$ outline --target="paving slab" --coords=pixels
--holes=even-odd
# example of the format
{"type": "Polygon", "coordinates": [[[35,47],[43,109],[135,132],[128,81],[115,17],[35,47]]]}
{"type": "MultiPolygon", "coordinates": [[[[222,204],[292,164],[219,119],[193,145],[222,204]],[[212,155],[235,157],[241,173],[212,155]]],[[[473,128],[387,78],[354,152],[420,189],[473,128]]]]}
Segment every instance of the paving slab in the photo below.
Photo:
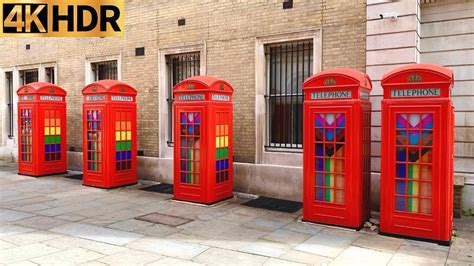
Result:
{"type": "Polygon", "coordinates": [[[34,212],[43,210],[51,208],[52,207],[44,203],[35,203],[33,204],[25,205],[14,207],[11,208],[11,209],[24,212],[34,212]]]}
{"type": "Polygon", "coordinates": [[[370,249],[353,246],[351,246],[344,250],[330,265],[359,265],[363,266],[370,265],[385,265],[389,262],[393,255],[392,253],[379,251],[374,250],[370,249]]]}
{"type": "Polygon", "coordinates": [[[392,265],[402,264],[403,263],[407,265],[425,264],[436,265],[442,265],[446,263],[449,249],[449,247],[437,245],[437,244],[419,241],[409,240],[404,240],[404,242],[397,252],[393,256],[389,264],[392,265]]]}
{"type": "Polygon", "coordinates": [[[239,223],[229,221],[211,220],[212,221],[207,221],[203,222],[191,227],[186,228],[183,232],[184,233],[191,234],[199,236],[210,237],[218,235],[222,233],[230,230],[235,227],[239,226],[239,223]]]}
{"type": "Polygon", "coordinates": [[[93,241],[85,239],[74,237],[68,236],[64,236],[66,237],[52,239],[52,240],[43,241],[42,243],[59,249],[64,250],[79,247],[94,251],[105,255],[109,255],[113,254],[127,250],[127,249],[123,247],[100,242],[93,241]]]}
{"type": "Polygon", "coordinates": [[[281,256],[292,249],[292,247],[288,245],[280,243],[262,240],[259,240],[259,241],[246,245],[238,249],[238,251],[252,254],[264,256],[269,257],[273,257],[277,258],[281,256]]]}
{"type": "Polygon", "coordinates": [[[153,262],[163,257],[160,255],[148,252],[136,250],[129,250],[131,249],[121,252],[98,259],[98,261],[109,265],[144,265],[153,262]]]}
{"type": "Polygon", "coordinates": [[[287,222],[275,220],[273,219],[264,218],[260,217],[252,220],[242,225],[244,227],[267,232],[271,232],[282,227],[287,224],[287,222]]]}
{"type": "Polygon", "coordinates": [[[227,265],[261,265],[269,258],[262,256],[255,255],[233,251],[215,248],[210,248],[195,258],[193,261],[204,264],[209,265],[214,265],[218,266],[227,265]]]}
{"type": "Polygon", "coordinates": [[[284,260],[279,259],[275,258],[270,258],[262,265],[267,266],[302,266],[307,265],[307,264],[295,262],[284,260]]]}
{"type": "Polygon", "coordinates": [[[165,257],[161,259],[151,263],[147,264],[147,266],[196,266],[205,265],[196,262],[185,260],[177,259],[175,258],[165,257]]]}
{"type": "Polygon", "coordinates": [[[261,238],[263,239],[276,242],[284,243],[290,245],[295,246],[303,242],[311,237],[313,235],[300,233],[297,232],[284,229],[279,229],[269,234],[261,238]]]}
{"type": "Polygon", "coordinates": [[[404,240],[402,239],[384,236],[372,233],[364,233],[352,243],[352,245],[360,247],[372,249],[387,252],[395,253],[400,247],[403,244],[404,240]]]}
{"type": "Polygon", "coordinates": [[[78,223],[71,223],[52,228],[50,231],[54,232],[73,236],[87,239],[107,243],[117,245],[124,245],[133,241],[143,236],[139,234],[128,232],[91,225],[78,223]]]}
{"type": "Polygon", "coordinates": [[[34,214],[18,211],[11,210],[5,209],[1,209],[0,212],[0,222],[12,222],[21,220],[27,218],[35,216],[34,214]]]}
{"type": "Polygon", "coordinates": [[[213,246],[208,243],[204,243],[209,239],[206,237],[199,236],[193,235],[180,233],[176,233],[165,237],[167,239],[175,240],[192,243],[195,244],[202,244],[206,246],[213,246]]]}
{"type": "Polygon", "coordinates": [[[31,228],[22,226],[14,225],[0,225],[0,237],[3,237],[20,234],[28,232],[35,231],[36,229],[31,228]]]}
{"type": "Polygon", "coordinates": [[[284,229],[301,233],[306,234],[312,235],[316,234],[324,229],[325,227],[315,224],[308,223],[304,222],[295,221],[287,224],[282,228],[284,229]]]}
{"type": "Polygon", "coordinates": [[[0,250],[0,264],[6,264],[24,261],[33,258],[38,257],[49,254],[58,252],[61,250],[56,248],[39,243],[32,244],[8,249],[0,250]]]}
{"type": "Polygon", "coordinates": [[[280,257],[280,259],[311,265],[324,265],[324,266],[328,265],[332,262],[331,258],[321,256],[310,253],[300,251],[296,250],[291,250],[285,254],[280,257]]]}
{"type": "Polygon", "coordinates": [[[153,236],[163,238],[165,237],[173,234],[179,232],[177,228],[160,224],[154,224],[150,226],[140,227],[136,230],[133,232],[139,233],[145,235],[153,236]]]}
{"type": "Polygon", "coordinates": [[[0,250],[5,249],[16,247],[17,247],[17,246],[11,243],[7,242],[3,240],[0,240],[0,250]]]}
{"type": "Polygon", "coordinates": [[[312,237],[301,244],[295,247],[295,250],[301,251],[314,254],[331,258],[335,258],[347,248],[350,246],[353,240],[345,237],[326,234],[318,233],[312,237]]]}
{"type": "Polygon", "coordinates": [[[137,220],[138,219],[127,219],[129,220],[125,220],[114,223],[107,226],[108,227],[114,229],[125,231],[135,231],[140,228],[152,226],[155,224],[149,222],[137,220]]]}
{"type": "Polygon", "coordinates": [[[8,236],[2,238],[3,240],[16,245],[19,246],[31,244],[45,241],[57,238],[64,237],[64,235],[59,234],[48,231],[42,230],[36,230],[38,231],[27,232],[25,233],[8,236]]]}
{"type": "Polygon", "coordinates": [[[14,224],[43,230],[49,229],[69,222],[49,217],[43,216],[36,216],[34,217],[28,218],[15,222],[14,224]]]}
{"type": "Polygon", "coordinates": [[[31,259],[32,262],[37,263],[43,265],[75,265],[86,262],[90,261],[95,260],[104,256],[104,255],[93,251],[78,247],[74,248],[47,255],[31,259]]]}
{"type": "Polygon", "coordinates": [[[256,241],[268,233],[248,228],[241,227],[237,227],[230,230],[220,234],[206,241],[202,242],[205,245],[221,248],[232,250],[236,250],[256,241]]]}
{"type": "Polygon", "coordinates": [[[188,260],[192,259],[203,252],[209,248],[203,245],[194,244],[186,242],[168,239],[157,238],[153,237],[145,237],[132,242],[127,245],[128,248],[151,252],[165,256],[188,260]]]}

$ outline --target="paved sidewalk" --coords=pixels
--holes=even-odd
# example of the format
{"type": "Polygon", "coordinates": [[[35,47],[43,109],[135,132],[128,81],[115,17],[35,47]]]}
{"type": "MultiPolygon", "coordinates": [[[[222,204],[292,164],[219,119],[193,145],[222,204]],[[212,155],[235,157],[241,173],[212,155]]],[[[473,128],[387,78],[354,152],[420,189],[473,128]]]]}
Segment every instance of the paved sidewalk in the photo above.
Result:
{"type": "Polygon", "coordinates": [[[370,230],[354,231],[299,222],[300,214],[288,214],[251,208],[239,205],[247,199],[238,198],[217,206],[209,207],[172,201],[170,195],[140,191],[136,187],[107,190],[82,186],[81,181],[63,178],[59,176],[36,178],[16,175],[12,167],[0,167],[0,264],[13,265],[67,265],[71,264],[92,265],[306,265],[413,265],[474,264],[474,220],[467,218],[455,221],[459,236],[454,241],[450,248],[429,243],[380,236],[370,230]],[[171,226],[141,221],[134,218],[152,213],[175,216],[191,220],[183,225],[171,226]]]}

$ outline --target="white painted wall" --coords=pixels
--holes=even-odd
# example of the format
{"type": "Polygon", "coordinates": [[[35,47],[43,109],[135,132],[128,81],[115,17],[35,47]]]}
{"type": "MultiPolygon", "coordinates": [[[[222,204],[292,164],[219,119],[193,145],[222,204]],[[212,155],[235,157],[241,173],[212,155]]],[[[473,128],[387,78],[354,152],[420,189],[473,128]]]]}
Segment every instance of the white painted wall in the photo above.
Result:
{"type": "Polygon", "coordinates": [[[466,179],[466,187],[463,194],[464,208],[474,208],[474,16],[474,0],[453,0],[448,2],[423,5],[421,11],[421,26],[420,31],[421,41],[420,46],[421,62],[443,65],[451,68],[454,72],[455,80],[452,99],[455,107],[456,117],[455,126],[455,175],[463,175],[466,179]]]}
{"type": "Polygon", "coordinates": [[[371,77],[373,84],[373,89],[371,93],[372,110],[371,151],[372,159],[371,157],[372,203],[374,209],[378,209],[379,205],[380,191],[380,185],[381,117],[381,102],[383,93],[380,83],[382,75],[387,72],[402,65],[418,62],[420,57],[419,49],[420,7],[417,0],[392,1],[386,0],[368,0],[367,3],[366,73],[371,77]],[[381,18],[379,14],[397,12],[398,19],[381,18]]]}

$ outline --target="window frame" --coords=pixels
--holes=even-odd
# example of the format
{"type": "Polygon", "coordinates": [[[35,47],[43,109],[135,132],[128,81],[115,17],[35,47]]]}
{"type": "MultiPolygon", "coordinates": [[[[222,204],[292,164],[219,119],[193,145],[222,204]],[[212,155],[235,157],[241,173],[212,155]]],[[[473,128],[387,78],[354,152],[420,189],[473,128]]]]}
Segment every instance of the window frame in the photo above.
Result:
{"type": "Polygon", "coordinates": [[[117,54],[119,55],[111,55],[98,57],[88,58],[85,59],[85,85],[88,85],[96,81],[95,79],[95,75],[93,71],[93,64],[98,63],[109,61],[114,61],[114,59],[117,63],[117,76],[116,80],[121,81],[122,81],[122,54],[117,54]]]}
{"type": "Polygon", "coordinates": [[[167,93],[167,98],[166,100],[168,108],[167,131],[167,138],[166,142],[169,147],[174,147],[173,135],[174,131],[173,114],[173,106],[174,102],[173,91],[172,91],[174,86],[181,81],[187,78],[195,75],[200,75],[201,53],[200,51],[191,52],[172,54],[165,55],[167,76],[168,76],[167,93]],[[169,62],[175,58],[179,58],[183,56],[197,56],[198,58],[191,61],[186,61],[186,66],[180,66],[178,61],[178,67],[169,62]],[[176,68],[177,69],[182,67],[187,69],[180,74],[186,73],[180,77],[176,78],[174,76],[176,68]],[[187,63],[190,62],[189,67],[193,69],[193,74],[187,75],[188,70],[187,67],[188,67],[187,63]],[[196,73],[196,62],[198,65],[197,74],[196,73]]]}
{"type": "Polygon", "coordinates": [[[305,79],[312,75],[313,71],[314,49],[313,39],[271,43],[264,45],[266,71],[265,100],[266,117],[265,150],[279,149],[283,149],[289,152],[301,152],[303,145],[303,138],[302,134],[303,128],[303,102],[304,94],[302,89],[302,85],[305,79]],[[289,123],[290,129],[283,128],[283,139],[289,138],[289,142],[272,142],[273,138],[273,134],[278,135],[272,127],[272,121],[275,120],[272,116],[272,106],[278,106],[277,101],[281,106],[283,101],[287,101],[290,97],[290,113],[286,110],[288,106],[285,104],[283,123],[289,123]],[[290,92],[288,95],[288,70],[290,70],[290,92]],[[299,129],[294,127],[297,123],[298,117],[300,117],[301,125],[299,129]],[[293,105],[301,105],[301,110],[297,109],[293,110],[293,105]],[[297,143],[298,135],[301,143],[297,143]],[[296,59],[296,65],[294,70],[293,66],[296,59]],[[288,63],[289,58],[291,60],[290,67],[288,63]],[[287,122],[286,120],[287,114],[289,117],[287,122]],[[301,70],[301,75],[299,74],[298,70],[301,70]],[[308,72],[305,77],[305,70],[308,72]],[[296,44],[296,50],[293,49],[296,44]],[[296,57],[293,55],[296,51],[296,57]],[[300,56],[302,60],[299,62],[300,56]],[[296,114],[292,113],[296,110],[296,114]],[[293,80],[296,76],[296,81],[293,80]],[[291,46],[290,50],[287,49],[291,46]],[[300,90],[298,85],[301,86],[300,90]],[[282,84],[284,80],[285,84],[282,84]]]}
{"type": "Polygon", "coordinates": [[[93,74],[92,76],[94,83],[95,81],[106,80],[117,80],[119,71],[118,68],[118,60],[106,60],[104,61],[92,62],[91,65],[91,69],[93,74]],[[105,78],[101,79],[100,78],[101,75],[101,66],[106,66],[106,68],[102,70],[103,71],[105,71],[106,75],[112,75],[105,78]],[[115,71],[112,70],[115,68],[115,71]]]}
{"type": "Polygon", "coordinates": [[[161,47],[158,51],[158,87],[159,87],[157,100],[158,110],[157,118],[159,122],[158,132],[159,146],[159,157],[162,158],[169,159],[173,158],[173,145],[168,145],[168,129],[169,131],[168,118],[172,115],[168,113],[168,106],[167,102],[168,96],[169,76],[167,71],[166,58],[167,55],[200,52],[200,75],[206,75],[206,41],[198,43],[180,46],[167,46],[161,47]]]}
{"type": "Polygon", "coordinates": [[[255,164],[261,164],[278,165],[283,166],[300,167],[302,164],[302,149],[269,148],[265,149],[265,144],[267,140],[267,125],[266,121],[267,113],[265,101],[266,87],[266,75],[265,52],[264,45],[283,42],[297,41],[311,39],[313,40],[313,70],[313,74],[321,71],[322,61],[322,35],[320,27],[303,31],[257,36],[255,40],[255,130],[256,139],[255,144],[255,164]]]}
{"type": "Polygon", "coordinates": [[[6,97],[7,112],[8,112],[7,116],[8,122],[7,136],[9,139],[13,139],[14,135],[14,105],[13,78],[13,71],[5,71],[5,75],[6,97]]]}
{"type": "Polygon", "coordinates": [[[32,82],[37,82],[40,80],[39,69],[40,68],[27,68],[29,69],[25,69],[19,70],[20,86],[20,87],[32,82]],[[28,82],[26,82],[26,80],[25,75],[28,73],[33,73],[36,72],[36,80],[28,82]]]}

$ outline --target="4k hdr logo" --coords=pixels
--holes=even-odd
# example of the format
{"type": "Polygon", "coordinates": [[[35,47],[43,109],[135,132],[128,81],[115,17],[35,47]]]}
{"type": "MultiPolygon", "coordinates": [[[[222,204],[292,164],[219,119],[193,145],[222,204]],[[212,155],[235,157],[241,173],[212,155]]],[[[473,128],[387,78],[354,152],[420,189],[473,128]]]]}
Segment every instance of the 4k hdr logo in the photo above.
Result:
{"type": "Polygon", "coordinates": [[[2,18],[0,25],[0,37],[15,37],[19,36],[38,37],[118,37],[123,36],[124,6],[124,0],[74,0],[70,1],[58,0],[0,0],[0,18],[2,18]]]}

